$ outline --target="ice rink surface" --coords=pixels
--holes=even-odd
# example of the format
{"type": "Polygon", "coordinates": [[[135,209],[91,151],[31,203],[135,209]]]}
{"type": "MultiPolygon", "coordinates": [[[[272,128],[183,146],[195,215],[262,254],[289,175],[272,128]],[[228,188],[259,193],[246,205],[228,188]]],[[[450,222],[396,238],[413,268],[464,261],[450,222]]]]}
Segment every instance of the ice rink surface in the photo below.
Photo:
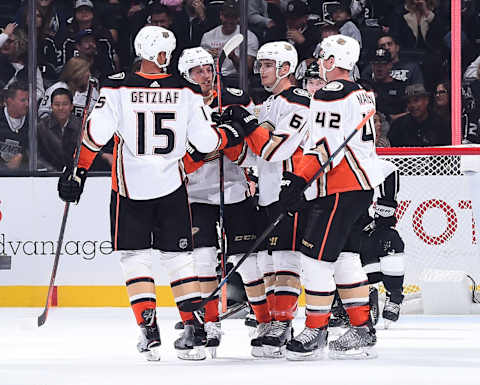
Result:
{"type": "MultiPolygon", "coordinates": [[[[149,363],[135,350],[139,331],[129,308],[56,308],[50,311],[46,325],[36,328],[36,319],[42,309],[1,308],[0,313],[0,385],[130,385],[145,384],[234,385],[333,384],[399,385],[414,384],[457,385],[480,384],[480,315],[444,316],[403,315],[398,323],[383,331],[383,320],[379,321],[377,350],[379,357],[373,360],[343,361],[326,360],[306,362],[291,362],[284,360],[254,360],[250,355],[248,330],[240,319],[226,320],[221,324],[225,334],[218,352],[218,358],[197,362],[182,361],[176,358],[172,343],[180,332],[173,328],[178,318],[175,308],[158,308],[162,342],[162,361],[149,363]]],[[[299,318],[294,323],[297,334],[303,327],[303,309],[299,309],[299,318]]]]}

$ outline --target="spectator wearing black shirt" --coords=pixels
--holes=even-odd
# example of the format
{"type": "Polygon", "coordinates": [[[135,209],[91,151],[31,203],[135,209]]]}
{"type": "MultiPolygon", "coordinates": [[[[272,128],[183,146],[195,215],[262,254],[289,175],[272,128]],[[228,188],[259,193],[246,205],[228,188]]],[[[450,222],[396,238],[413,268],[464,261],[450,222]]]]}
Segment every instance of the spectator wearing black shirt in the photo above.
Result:
{"type": "Polygon", "coordinates": [[[285,14],[286,24],[286,31],[285,35],[274,40],[283,40],[285,39],[293,45],[297,51],[299,62],[305,59],[312,57],[316,46],[320,41],[320,27],[314,23],[308,22],[308,16],[309,10],[307,5],[302,0],[292,0],[287,5],[285,14]]]}
{"type": "MultiPolygon", "coordinates": [[[[417,63],[406,61],[401,59],[400,45],[395,37],[389,34],[382,34],[377,41],[377,49],[380,48],[389,51],[392,59],[392,71],[391,76],[395,79],[404,82],[406,86],[413,84],[424,83],[423,75],[420,67],[417,63]]],[[[362,72],[362,78],[369,79],[372,77],[372,66],[368,64],[362,72]]]]}
{"type": "Polygon", "coordinates": [[[393,120],[405,113],[406,109],[404,97],[405,87],[405,83],[395,79],[392,76],[392,60],[389,51],[382,49],[377,49],[375,55],[371,60],[372,70],[373,68],[372,81],[372,85],[377,95],[376,101],[377,105],[377,110],[385,114],[389,120],[393,120]]]}
{"type": "MultiPolygon", "coordinates": [[[[61,38],[62,62],[64,64],[72,57],[77,56],[79,52],[78,45],[82,43],[81,40],[84,36],[93,36],[95,43],[96,58],[98,56],[97,68],[103,75],[107,75],[117,71],[119,67],[119,60],[114,48],[114,42],[110,31],[98,22],[95,16],[93,3],[89,0],[75,0],[74,17],[67,21],[67,35],[61,38]]],[[[93,74],[95,68],[91,68],[93,74]]]]}
{"type": "Polygon", "coordinates": [[[65,88],[58,88],[52,94],[51,112],[43,116],[40,120],[37,127],[37,139],[39,156],[38,161],[39,168],[43,169],[61,171],[65,165],[71,165],[76,144],[81,128],[81,119],[72,115],[73,107],[73,97],[71,92],[65,88]]]}
{"type": "Polygon", "coordinates": [[[10,84],[5,94],[5,105],[0,114],[0,169],[7,170],[17,170],[23,167],[27,163],[28,145],[28,121],[27,117],[28,107],[28,87],[25,83],[15,82],[10,84]]]}
{"type": "Polygon", "coordinates": [[[332,13],[332,17],[341,34],[351,37],[358,41],[358,42],[362,49],[362,41],[361,32],[351,18],[351,12],[349,7],[344,5],[338,5],[333,9],[332,13]]]}
{"type": "Polygon", "coordinates": [[[217,20],[213,20],[207,19],[206,8],[203,0],[184,0],[183,9],[175,14],[175,24],[178,28],[177,33],[178,33],[177,42],[180,41],[184,42],[184,48],[191,48],[200,45],[201,40],[205,32],[217,26],[218,24],[217,20]]]}
{"type": "Polygon", "coordinates": [[[415,84],[407,87],[405,92],[407,101],[407,108],[409,113],[399,118],[393,122],[387,137],[393,147],[415,147],[432,146],[451,145],[451,136],[450,125],[434,112],[429,109],[430,94],[427,92],[422,84],[415,84]]]}

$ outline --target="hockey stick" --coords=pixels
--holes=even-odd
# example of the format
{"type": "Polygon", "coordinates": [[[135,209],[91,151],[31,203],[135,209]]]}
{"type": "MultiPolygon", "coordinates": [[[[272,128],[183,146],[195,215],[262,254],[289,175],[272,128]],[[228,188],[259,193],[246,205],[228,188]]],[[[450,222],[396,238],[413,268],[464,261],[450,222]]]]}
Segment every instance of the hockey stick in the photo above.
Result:
{"type": "MultiPolygon", "coordinates": [[[[220,193],[219,212],[219,220],[217,230],[220,248],[220,256],[222,279],[224,279],[226,274],[226,238],[224,224],[224,156],[223,151],[220,151],[219,164],[219,189],[220,193]]],[[[237,34],[227,41],[222,49],[221,53],[217,60],[216,66],[217,82],[216,88],[217,88],[218,113],[222,113],[221,81],[221,69],[225,60],[243,41],[243,35],[237,34]]],[[[222,313],[227,313],[227,287],[226,285],[222,287],[221,297],[222,309],[222,313]]]]}
{"type": "MultiPolygon", "coordinates": [[[[180,310],[185,311],[193,311],[202,307],[215,296],[218,292],[227,282],[231,276],[250,255],[254,252],[281,221],[285,217],[286,213],[282,212],[267,228],[256,240],[249,250],[240,258],[237,263],[222,280],[213,292],[199,303],[193,305],[185,303],[180,306],[180,310]]],[[[336,156],[349,142],[355,135],[368,121],[375,113],[375,110],[371,110],[354,129],[344,141],[325,162],[306,185],[301,192],[302,195],[318,178],[330,164],[336,156]]]]}
{"type": "MultiPolygon", "coordinates": [[[[38,327],[42,326],[46,321],[51,304],[55,279],[59,262],[60,253],[62,248],[67,219],[70,206],[70,201],[65,203],[64,211],[59,234],[54,260],[49,286],[44,310],[37,320],[38,327]]],[[[80,153],[80,148],[87,118],[91,100],[92,92],[95,83],[94,79],[90,79],[88,85],[86,103],[82,113],[82,123],[80,132],[77,140],[75,153],[73,163],[73,175],[75,175],[80,153]]]]}

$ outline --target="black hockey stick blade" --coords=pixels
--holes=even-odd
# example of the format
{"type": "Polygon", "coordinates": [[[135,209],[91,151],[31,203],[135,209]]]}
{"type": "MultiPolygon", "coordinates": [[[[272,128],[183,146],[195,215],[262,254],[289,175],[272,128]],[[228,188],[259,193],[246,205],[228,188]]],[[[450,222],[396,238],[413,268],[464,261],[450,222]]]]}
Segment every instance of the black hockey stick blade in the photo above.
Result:
{"type": "MultiPolygon", "coordinates": [[[[70,206],[70,202],[66,202],[62,219],[54,260],[46,301],[44,309],[41,315],[37,319],[37,324],[39,328],[41,326],[46,322],[52,299],[54,284],[58,267],[60,254],[63,244],[63,240],[70,206]]],[[[73,169],[75,170],[78,164],[81,143],[90,105],[93,88],[95,85],[95,81],[92,79],[89,80],[86,103],[82,113],[82,125],[76,145],[76,150],[73,162],[73,169]]]]}
{"type": "MultiPolygon", "coordinates": [[[[178,307],[182,311],[191,312],[201,308],[214,297],[215,297],[218,292],[227,282],[233,273],[237,271],[239,267],[261,244],[266,238],[276,227],[281,222],[287,213],[283,212],[279,214],[279,215],[256,240],[249,250],[240,258],[237,263],[221,281],[215,290],[207,297],[198,303],[184,303],[178,307]]],[[[362,120],[349,135],[344,141],[331,155],[319,169],[312,178],[305,186],[301,193],[303,194],[310,186],[320,176],[333,160],[343,149],[355,135],[359,131],[361,130],[371,117],[375,114],[375,110],[373,109],[364,116],[362,120]]]]}

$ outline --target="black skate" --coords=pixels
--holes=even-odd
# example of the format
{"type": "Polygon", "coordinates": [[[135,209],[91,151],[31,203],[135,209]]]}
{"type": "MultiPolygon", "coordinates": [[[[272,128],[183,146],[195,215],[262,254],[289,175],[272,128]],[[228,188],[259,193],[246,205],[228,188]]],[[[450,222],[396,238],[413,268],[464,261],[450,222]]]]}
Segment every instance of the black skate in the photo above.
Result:
{"type": "Polygon", "coordinates": [[[158,325],[156,319],[156,313],[155,309],[147,309],[142,312],[142,317],[144,321],[139,325],[142,333],[137,344],[137,350],[145,356],[147,360],[152,361],[156,361],[160,360],[160,353],[159,349],[161,342],[158,325]]]}
{"type": "Polygon", "coordinates": [[[374,326],[378,323],[379,315],[378,291],[375,287],[371,286],[370,285],[369,292],[369,297],[370,313],[370,317],[371,321],[374,326]]]}
{"type": "Polygon", "coordinates": [[[270,327],[268,331],[264,336],[262,340],[263,350],[263,357],[270,358],[283,358],[285,355],[285,350],[287,342],[292,338],[292,331],[291,321],[278,321],[276,320],[271,322],[270,327]]]}
{"type": "Polygon", "coordinates": [[[174,329],[177,330],[182,330],[184,329],[184,325],[182,321],[179,321],[175,324],[174,329]]]}
{"type": "Polygon", "coordinates": [[[249,331],[249,337],[251,337],[252,338],[255,334],[256,328],[258,324],[254,314],[250,313],[246,315],[244,322],[245,326],[247,326],[249,331]]]}
{"type": "Polygon", "coordinates": [[[208,322],[205,324],[206,340],[206,346],[212,358],[216,358],[216,350],[220,343],[222,334],[221,326],[220,322],[208,322]]]}
{"type": "Polygon", "coordinates": [[[197,327],[192,324],[185,324],[183,332],[180,337],[174,342],[174,346],[177,352],[177,357],[184,360],[202,360],[206,358],[205,350],[204,347],[206,343],[206,334],[203,328],[197,327]]]}
{"type": "Polygon", "coordinates": [[[395,322],[398,321],[400,313],[400,304],[398,304],[392,301],[389,295],[387,295],[384,308],[382,314],[383,319],[384,317],[385,323],[385,330],[389,327],[391,322],[395,322]]]}
{"type": "Polygon", "coordinates": [[[263,345],[263,339],[270,329],[271,323],[258,323],[256,328],[252,336],[251,343],[251,356],[258,358],[264,358],[263,345]]]}
{"type": "Polygon", "coordinates": [[[376,343],[375,329],[371,326],[354,327],[350,327],[347,332],[334,341],[329,342],[329,357],[333,359],[368,359],[377,357],[376,351],[373,348],[376,343]]]}
{"type": "Polygon", "coordinates": [[[298,335],[289,341],[286,346],[286,359],[296,361],[323,359],[324,357],[324,349],[327,344],[328,333],[326,328],[313,328],[305,327],[305,329],[298,335]]]}

